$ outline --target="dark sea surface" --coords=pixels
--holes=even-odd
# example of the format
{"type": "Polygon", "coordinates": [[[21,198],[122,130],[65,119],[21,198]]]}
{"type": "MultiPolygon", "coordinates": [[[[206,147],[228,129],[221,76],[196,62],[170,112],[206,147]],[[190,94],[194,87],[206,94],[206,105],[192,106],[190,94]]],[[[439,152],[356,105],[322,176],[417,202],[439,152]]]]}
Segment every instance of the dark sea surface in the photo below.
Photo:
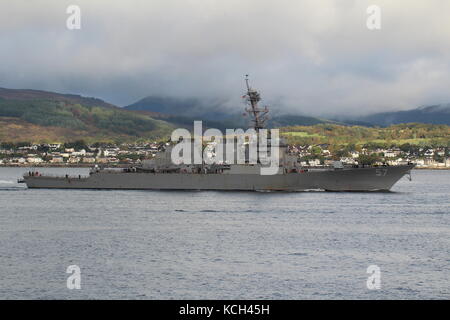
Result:
{"type": "MultiPolygon", "coordinates": [[[[424,299],[450,299],[450,171],[413,170],[411,183],[404,176],[389,193],[341,193],[311,192],[289,193],[142,191],[30,190],[16,181],[27,168],[0,168],[0,298],[5,299],[424,299]],[[81,270],[81,290],[69,290],[66,285],[68,265],[78,265],[81,270]],[[381,271],[381,290],[369,290],[366,285],[368,265],[377,265],[381,271]]],[[[65,174],[86,173],[87,169],[49,169],[40,171],[65,174]]]]}

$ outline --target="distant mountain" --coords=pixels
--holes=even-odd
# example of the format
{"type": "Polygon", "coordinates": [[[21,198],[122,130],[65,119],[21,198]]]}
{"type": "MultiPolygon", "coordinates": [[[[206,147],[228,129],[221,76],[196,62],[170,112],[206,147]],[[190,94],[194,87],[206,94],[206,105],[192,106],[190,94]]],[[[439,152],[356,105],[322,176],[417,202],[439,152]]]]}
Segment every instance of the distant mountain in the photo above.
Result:
{"type": "Polygon", "coordinates": [[[235,114],[231,112],[225,112],[222,110],[229,110],[225,105],[226,101],[216,100],[203,101],[202,99],[194,98],[184,98],[155,96],[148,96],[130,105],[124,107],[124,109],[138,111],[156,112],[156,113],[174,116],[189,117],[187,118],[196,117],[200,117],[203,119],[213,120],[222,117],[229,118],[235,114]]]}
{"type": "MultiPolygon", "coordinates": [[[[150,114],[156,118],[163,119],[169,122],[180,125],[191,126],[194,120],[202,120],[207,127],[214,127],[222,130],[226,128],[244,128],[248,127],[249,121],[249,116],[243,116],[244,110],[243,105],[241,111],[229,111],[224,101],[203,102],[199,99],[191,98],[186,99],[169,97],[149,96],[138,101],[130,105],[123,107],[128,110],[138,111],[150,114]],[[221,111],[226,109],[228,112],[221,111]]],[[[276,127],[302,125],[313,125],[321,123],[336,123],[338,122],[313,117],[298,115],[275,115],[270,112],[268,127],[276,127]]]]}
{"type": "Polygon", "coordinates": [[[410,123],[444,124],[450,125],[450,104],[443,104],[441,105],[435,105],[417,108],[415,109],[403,111],[378,113],[358,118],[356,120],[380,126],[388,126],[393,124],[410,123]]]}
{"type": "Polygon", "coordinates": [[[97,98],[89,97],[84,97],[80,95],[68,94],[62,94],[58,93],[39,90],[25,89],[12,89],[0,88],[0,98],[11,100],[49,100],[65,102],[69,104],[79,104],[87,106],[96,106],[110,108],[117,108],[117,106],[113,105],[102,100],[97,98]]]}
{"type": "MultiPolygon", "coordinates": [[[[191,128],[195,120],[203,120],[204,127],[223,129],[248,128],[251,120],[248,115],[244,116],[244,108],[234,108],[232,112],[225,101],[204,101],[196,98],[186,99],[153,96],[145,98],[131,105],[121,108],[100,99],[71,94],[63,94],[37,90],[0,88],[0,142],[16,142],[20,141],[39,142],[65,142],[83,138],[88,141],[130,141],[167,138],[174,128],[181,127],[191,128]]],[[[269,113],[268,128],[304,126],[314,126],[318,124],[372,126],[384,126],[412,122],[450,125],[450,104],[429,106],[405,111],[379,113],[349,120],[336,121],[302,115],[269,113]]]]}
{"type": "Polygon", "coordinates": [[[153,139],[165,137],[174,129],[173,125],[165,121],[153,119],[151,116],[123,109],[96,98],[83,97],[78,95],[64,94],[43,91],[0,88],[0,141],[24,141],[37,142],[58,141],[62,142],[83,139],[95,141],[134,141],[140,138],[145,139],[153,139]]]}
{"type": "MultiPolygon", "coordinates": [[[[153,117],[166,120],[175,124],[182,124],[189,125],[195,120],[202,120],[211,127],[221,128],[246,127],[248,123],[248,117],[243,117],[243,108],[239,111],[229,111],[229,108],[224,101],[204,102],[200,99],[192,98],[184,99],[180,98],[153,96],[149,96],[123,108],[130,110],[136,110],[144,112],[149,112],[153,117]]],[[[394,124],[410,123],[445,124],[450,125],[450,104],[443,104],[424,107],[403,111],[377,113],[366,116],[354,118],[332,120],[296,114],[277,114],[271,111],[268,126],[273,127],[313,125],[323,123],[331,123],[347,125],[365,126],[369,127],[374,126],[388,126],[394,124]]]]}
{"type": "Polygon", "coordinates": [[[326,123],[333,124],[344,124],[338,122],[325,119],[307,116],[297,115],[288,114],[288,115],[275,116],[269,119],[268,127],[273,128],[291,126],[312,126],[318,124],[326,123]]]}

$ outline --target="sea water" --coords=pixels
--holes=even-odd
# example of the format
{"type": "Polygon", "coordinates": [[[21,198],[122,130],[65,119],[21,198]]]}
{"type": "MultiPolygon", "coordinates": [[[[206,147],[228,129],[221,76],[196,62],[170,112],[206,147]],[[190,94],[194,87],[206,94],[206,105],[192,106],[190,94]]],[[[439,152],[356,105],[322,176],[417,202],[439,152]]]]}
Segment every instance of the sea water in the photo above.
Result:
{"type": "MultiPolygon", "coordinates": [[[[412,170],[412,182],[404,177],[387,193],[337,193],[329,192],[268,193],[248,192],[59,190],[29,189],[16,181],[28,168],[0,168],[0,298],[5,299],[424,299],[450,299],[450,171],[412,170]],[[74,275],[66,272],[69,266],[79,266],[80,289],[69,289],[67,279],[74,275]],[[367,272],[370,265],[379,268],[378,281],[380,289],[367,284],[373,274],[367,272]]],[[[42,172],[61,174],[87,174],[87,169],[42,168],[42,172]]]]}

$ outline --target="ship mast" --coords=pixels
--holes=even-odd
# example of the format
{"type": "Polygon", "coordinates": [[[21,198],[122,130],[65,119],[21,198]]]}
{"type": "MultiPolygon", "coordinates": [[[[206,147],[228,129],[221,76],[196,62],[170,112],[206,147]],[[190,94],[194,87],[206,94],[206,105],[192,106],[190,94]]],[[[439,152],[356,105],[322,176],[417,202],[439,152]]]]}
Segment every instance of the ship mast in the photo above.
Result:
{"type": "Polygon", "coordinates": [[[267,105],[263,109],[258,106],[258,103],[261,99],[260,94],[255,90],[250,87],[249,82],[248,75],[245,75],[245,79],[246,83],[247,91],[246,95],[244,97],[246,98],[248,106],[245,110],[249,115],[253,117],[251,121],[256,132],[264,128],[265,124],[268,119],[267,115],[269,111],[267,105]]]}

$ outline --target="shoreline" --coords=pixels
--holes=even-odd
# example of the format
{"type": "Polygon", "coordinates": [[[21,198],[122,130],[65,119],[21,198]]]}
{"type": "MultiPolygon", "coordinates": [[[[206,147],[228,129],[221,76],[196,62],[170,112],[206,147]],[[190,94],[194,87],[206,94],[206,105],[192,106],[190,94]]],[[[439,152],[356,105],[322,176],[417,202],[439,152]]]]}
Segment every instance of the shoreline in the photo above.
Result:
{"type": "MultiPolygon", "coordinates": [[[[25,165],[21,164],[13,165],[9,164],[5,165],[6,164],[0,164],[0,168],[57,168],[92,168],[96,164],[49,164],[25,165]]],[[[99,167],[114,168],[126,168],[138,166],[137,164],[99,164],[98,163],[99,167]]],[[[450,167],[414,167],[413,170],[450,170],[450,167]]]]}
{"type": "Polygon", "coordinates": [[[412,170],[450,170],[450,167],[416,167],[412,170]]]}
{"type": "MultiPolygon", "coordinates": [[[[18,168],[89,168],[94,167],[95,164],[42,164],[37,164],[33,165],[29,164],[26,165],[22,164],[13,165],[9,164],[0,164],[0,169],[1,167],[18,168]]],[[[98,164],[99,167],[118,168],[126,168],[135,166],[137,165],[129,164],[98,164]]]]}

